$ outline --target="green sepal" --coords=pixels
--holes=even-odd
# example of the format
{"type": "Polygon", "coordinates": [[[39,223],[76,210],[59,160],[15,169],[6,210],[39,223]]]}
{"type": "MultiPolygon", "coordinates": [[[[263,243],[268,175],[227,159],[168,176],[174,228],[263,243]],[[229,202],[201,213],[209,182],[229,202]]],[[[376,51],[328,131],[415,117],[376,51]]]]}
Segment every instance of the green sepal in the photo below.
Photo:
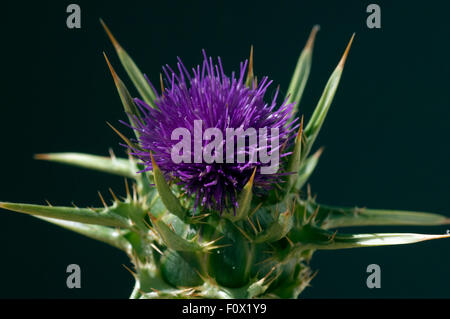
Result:
{"type": "Polygon", "coordinates": [[[126,159],[93,155],[80,153],[50,153],[48,154],[39,154],[35,155],[36,159],[49,161],[72,165],[85,168],[104,172],[130,178],[135,178],[138,176],[136,167],[132,164],[130,160],[126,159]]]}
{"type": "Polygon", "coordinates": [[[216,235],[220,238],[217,242],[221,247],[211,251],[208,255],[208,273],[216,280],[219,285],[232,288],[242,287],[248,283],[251,268],[253,261],[253,257],[252,246],[249,242],[237,228],[237,225],[226,219],[222,219],[216,228],[216,235]]]}
{"type": "Polygon", "coordinates": [[[0,202],[0,208],[22,213],[39,216],[83,223],[115,227],[121,227],[128,228],[130,225],[128,220],[122,216],[118,214],[111,207],[99,208],[92,208],[58,207],[28,204],[0,202]]]}
{"type": "Polygon", "coordinates": [[[305,149],[302,155],[304,159],[309,153],[311,149],[313,144],[316,139],[321,128],[323,124],[332,102],[338,86],[343,70],[344,65],[351,45],[354,37],[353,35],[338,65],[334,71],[331,75],[327,83],[320,99],[304,131],[306,139],[305,149]]]}
{"type": "Polygon", "coordinates": [[[84,223],[45,217],[39,216],[33,216],[45,221],[64,228],[85,236],[92,239],[100,241],[106,243],[123,251],[130,255],[132,247],[129,242],[125,239],[125,235],[130,232],[127,230],[117,229],[109,227],[89,224],[84,223]]]}
{"type": "Polygon", "coordinates": [[[252,198],[253,188],[253,183],[256,171],[256,168],[255,168],[250,178],[244,187],[241,191],[238,197],[238,208],[236,209],[236,213],[230,212],[224,216],[234,222],[241,220],[246,219],[250,210],[252,198]]]}
{"type": "Polygon", "coordinates": [[[150,106],[155,107],[154,101],[156,100],[156,95],[146,79],[135,63],[128,54],[121,46],[117,41],[101,18],[100,21],[112,43],[120,60],[122,65],[126,71],[128,75],[144,101],[150,106]]]}
{"type": "Polygon", "coordinates": [[[211,248],[208,247],[209,244],[203,245],[198,242],[198,236],[196,239],[195,237],[189,240],[184,238],[178,234],[175,229],[170,227],[160,218],[156,218],[149,214],[151,221],[152,225],[155,230],[160,236],[165,245],[169,248],[176,251],[183,251],[194,252],[205,251],[211,248]]]}
{"type": "Polygon", "coordinates": [[[298,193],[301,189],[305,184],[308,180],[314,171],[319,161],[320,156],[323,152],[323,148],[318,149],[314,154],[302,161],[301,166],[298,172],[298,176],[296,180],[295,189],[298,193]]]}
{"type": "Polygon", "coordinates": [[[290,121],[292,121],[295,117],[299,108],[299,104],[301,100],[302,95],[308,79],[311,67],[312,61],[312,54],[315,37],[320,28],[318,25],[313,27],[307,42],[299,57],[295,70],[290,82],[287,93],[289,97],[288,102],[291,103],[295,103],[290,121]]]}
{"type": "Polygon", "coordinates": [[[256,235],[254,239],[254,243],[273,242],[279,240],[287,235],[292,228],[294,224],[294,207],[290,208],[283,203],[282,204],[278,204],[270,209],[274,211],[270,213],[273,217],[273,221],[269,222],[267,226],[263,226],[263,230],[256,235]]]}
{"type": "Polygon", "coordinates": [[[181,204],[179,200],[173,193],[166,181],[164,176],[162,172],[157,165],[154,159],[152,154],[150,153],[152,163],[153,167],[153,171],[154,181],[160,197],[164,205],[168,210],[171,213],[177,216],[183,220],[185,217],[186,213],[181,204]]]}
{"type": "Polygon", "coordinates": [[[249,58],[248,71],[245,83],[245,86],[249,88],[253,88],[253,83],[256,86],[255,78],[253,68],[253,46],[251,46],[250,54],[249,58]]]}
{"type": "Polygon", "coordinates": [[[199,274],[200,267],[198,257],[195,253],[176,251],[168,249],[164,253],[163,257],[161,259],[161,274],[166,281],[175,287],[190,287],[202,285],[203,281],[199,274]]]}
{"type": "Polygon", "coordinates": [[[338,207],[318,204],[313,202],[305,202],[301,203],[302,208],[307,204],[307,212],[311,214],[318,209],[317,215],[315,219],[321,227],[326,229],[342,227],[361,226],[401,225],[432,226],[450,224],[450,218],[443,215],[431,213],[406,211],[392,210],[371,209],[354,207],[352,208],[338,207]]]}
{"type": "MultiPolygon", "coordinates": [[[[142,121],[140,113],[134,101],[125,85],[122,81],[118,76],[109,61],[105,53],[103,53],[111,73],[120,98],[126,114],[127,114],[131,126],[135,126],[137,120],[142,121]]],[[[139,140],[139,131],[135,129],[133,131],[139,140]]]]}
{"type": "Polygon", "coordinates": [[[449,238],[450,234],[440,235],[434,235],[410,233],[381,233],[359,234],[340,234],[309,225],[305,225],[300,230],[292,231],[290,238],[296,245],[299,250],[309,249],[330,250],[364,247],[395,245],[410,244],[428,240],[445,238],[449,238]]]}
{"type": "Polygon", "coordinates": [[[287,167],[287,172],[292,174],[288,176],[287,181],[285,187],[285,191],[287,195],[292,189],[298,178],[298,174],[301,166],[302,139],[303,123],[303,116],[300,123],[300,127],[295,140],[294,148],[291,155],[290,155],[287,167]]]}

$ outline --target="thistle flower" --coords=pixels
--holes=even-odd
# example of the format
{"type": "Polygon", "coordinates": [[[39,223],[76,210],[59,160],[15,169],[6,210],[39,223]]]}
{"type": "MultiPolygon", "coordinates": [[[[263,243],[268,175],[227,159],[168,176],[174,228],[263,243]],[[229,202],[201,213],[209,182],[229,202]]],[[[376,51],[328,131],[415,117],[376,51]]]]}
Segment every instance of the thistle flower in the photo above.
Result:
{"type": "MultiPolygon", "coordinates": [[[[296,128],[295,121],[288,124],[294,103],[289,103],[287,98],[278,106],[276,102],[279,90],[277,89],[270,103],[265,102],[264,98],[272,81],[264,76],[259,83],[244,80],[248,61],[241,62],[238,76],[233,72],[230,78],[225,73],[219,56],[217,65],[203,52],[204,59],[202,66],[198,65],[190,74],[179,57],[177,62],[178,74],[169,66],[163,67],[166,89],[162,83],[162,95],[156,94],[155,107],[150,106],[139,98],[134,100],[145,116],[142,121],[136,119],[134,128],[139,134],[139,145],[142,150],[134,150],[133,155],[137,155],[145,164],[145,170],[152,170],[151,151],[157,164],[168,177],[176,179],[186,194],[195,195],[194,211],[199,204],[209,209],[221,211],[232,206],[234,211],[238,206],[237,195],[250,179],[254,170],[255,175],[253,180],[255,191],[267,190],[285,174],[279,170],[272,174],[262,174],[260,167],[266,165],[255,154],[256,150],[267,154],[281,149],[280,159],[288,155],[286,144],[292,140],[292,130],[296,128]],[[172,151],[178,142],[171,134],[180,127],[188,130],[190,136],[196,135],[194,121],[202,121],[201,135],[193,138],[201,138],[206,128],[219,128],[222,137],[227,136],[227,129],[253,129],[257,132],[278,129],[278,135],[268,137],[266,144],[258,147],[247,142],[244,149],[240,150],[234,147],[237,143],[237,136],[228,142],[224,140],[214,151],[222,154],[220,160],[209,163],[202,159],[196,163],[194,151],[189,151],[187,162],[174,163],[172,151]],[[230,141],[234,154],[226,154],[227,159],[223,158],[230,141]],[[245,153],[245,160],[242,164],[237,160],[239,151],[245,153]],[[273,147],[273,141],[277,137],[278,146],[273,147]]],[[[203,150],[209,142],[203,138],[200,142],[203,150]]],[[[192,138],[190,150],[194,150],[195,142],[192,138]]],[[[251,79],[252,65],[250,65],[248,79],[251,79]]],[[[258,140],[267,137],[259,133],[258,140]]]]}
{"type": "MultiPolygon", "coordinates": [[[[309,75],[314,40],[318,27],[314,28],[300,56],[284,101],[277,107],[278,89],[270,102],[263,100],[272,81],[264,77],[257,85],[250,58],[248,75],[244,83],[247,62],[241,64],[238,76],[226,76],[219,58],[217,66],[204,53],[204,62],[189,73],[179,59],[178,74],[168,67],[164,68],[166,86],[159,95],[137,66],[104,25],[122,64],[142,99],[134,99],[107,60],[119,95],[136,137],[134,143],[115,129],[135,155],[127,159],[76,153],[40,154],[37,158],[79,166],[122,176],[133,181],[133,195],[126,182],[126,196],[120,199],[110,188],[113,201],[109,206],[101,194],[102,207],[92,208],[66,207],[0,202],[0,208],[33,215],[49,222],[111,245],[125,252],[134,266],[136,283],[130,298],[295,298],[307,287],[314,276],[309,263],[315,251],[406,244],[441,238],[450,238],[450,234],[382,233],[341,233],[339,228],[354,226],[411,225],[442,225],[450,223],[448,216],[429,213],[329,206],[318,202],[304,187],[317,166],[321,150],[311,155],[310,151],[322,127],[337,89],[353,37],[327,83],[313,113],[304,129],[293,119],[309,75]],[[206,133],[203,128],[216,128],[221,135],[230,128],[278,129],[279,144],[258,145],[258,149],[272,153],[278,150],[284,159],[279,170],[270,174],[261,174],[267,161],[251,161],[252,144],[232,151],[233,163],[197,161],[196,149],[209,146],[202,137],[200,145],[196,144],[196,120],[204,124],[199,133],[206,133]],[[172,151],[178,141],[172,139],[172,131],[177,128],[194,137],[187,145],[187,163],[172,159],[172,151]],[[210,210],[194,216],[194,205],[210,210]],[[229,210],[230,205],[236,212],[219,216],[221,210],[229,210]],[[175,183],[192,196],[183,196],[175,183]],[[268,196],[255,196],[258,189],[268,196]],[[235,158],[244,155],[242,163],[235,158]],[[144,163],[137,165],[136,156],[144,163]]],[[[227,145],[219,144],[215,150],[228,152],[227,145]]]]}

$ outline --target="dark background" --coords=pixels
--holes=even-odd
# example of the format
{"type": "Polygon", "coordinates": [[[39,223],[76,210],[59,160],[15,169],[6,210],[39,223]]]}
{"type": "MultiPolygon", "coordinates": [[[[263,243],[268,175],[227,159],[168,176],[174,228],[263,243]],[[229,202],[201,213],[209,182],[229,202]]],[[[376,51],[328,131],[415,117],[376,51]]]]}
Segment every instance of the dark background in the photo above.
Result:
{"type": "MultiPolygon", "coordinates": [[[[309,117],[330,74],[336,65],[352,33],[356,35],[335,100],[316,145],[326,147],[318,168],[311,180],[313,192],[318,194],[318,202],[340,205],[439,212],[450,216],[449,122],[450,118],[449,7],[442,7],[442,1],[380,3],[382,28],[378,30],[365,27],[367,1],[276,1],[272,2],[154,1],[76,1],[81,7],[82,29],[66,28],[66,7],[71,1],[40,1],[36,4],[2,4],[1,30],[2,36],[0,131],[0,200],[44,204],[45,198],[58,205],[98,206],[97,189],[106,194],[109,187],[124,194],[123,179],[87,170],[33,160],[35,153],[73,151],[106,155],[111,146],[120,157],[124,155],[118,139],[104,121],[115,123],[124,117],[120,101],[102,55],[105,51],[121,77],[131,85],[98,21],[102,17],[142,70],[157,82],[161,65],[168,63],[174,65],[178,54],[187,66],[201,62],[201,49],[205,48],[208,54],[221,57],[228,73],[247,57],[251,43],[255,49],[255,67],[257,75],[267,75],[285,91],[299,55],[313,24],[321,24],[314,52],[312,71],[301,106],[302,113],[309,117]]],[[[113,248],[25,215],[0,211],[0,298],[128,298],[134,280],[121,264],[129,264],[127,257],[113,248]],[[70,290],[66,286],[66,266],[72,263],[80,264],[82,272],[82,288],[70,290]]],[[[403,246],[317,252],[311,266],[320,273],[302,296],[306,298],[450,298],[450,240],[443,240],[403,246]],[[366,286],[366,266],[372,263],[380,264],[382,270],[381,289],[370,290],[366,286]]],[[[450,226],[436,227],[386,227],[351,229],[357,231],[445,233],[450,226]]]]}

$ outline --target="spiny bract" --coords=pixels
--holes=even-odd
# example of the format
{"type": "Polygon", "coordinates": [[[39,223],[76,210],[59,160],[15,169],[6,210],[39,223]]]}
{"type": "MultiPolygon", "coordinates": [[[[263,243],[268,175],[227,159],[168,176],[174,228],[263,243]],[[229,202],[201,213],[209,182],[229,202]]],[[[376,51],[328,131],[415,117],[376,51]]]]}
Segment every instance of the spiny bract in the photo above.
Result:
{"type": "Polygon", "coordinates": [[[126,71],[141,96],[138,100],[132,99],[127,89],[107,60],[112,75],[123,105],[136,135],[136,139],[129,139],[110,125],[126,143],[129,150],[129,159],[73,153],[39,154],[37,158],[89,168],[126,177],[126,197],[121,200],[111,191],[113,202],[109,207],[100,195],[104,208],[57,207],[0,202],[0,207],[29,214],[121,249],[129,256],[134,265],[136,284],[130,298],[296,298],[314,276],[307,264],[316,250],[405,244],[450,236],[405,233],[341,234],[332,229],[351,226],[386,225],[440,225],[449,223],[449,219],[441,215],[426,213],[335,207],[319,204],[308,193],[304,196],[303,187],[318,163],[321,150],[309,155],[332,102],[353,37],[338,65],[332,74],[306,127],[295,116],[310,70],[314,39],[319,27],[314,27],[298,62],[284,101],[279,108],[275,107],[275,98],[270,105],[264,104],[263,97],[269,83],[264,77],[259,84],[253,72],[252,52],[245,81],[243,73],[247,64],[241,65],[240,79],[225,76],[220,63],[217,69],[205,58],[203,70],[194,69],[193,79],[186,80],[189,74],[180,62],[178,76],[170,69],[166,69],[166,90],[161,77],[161,90],[159,94],[102,22],[126,71]],[[182,120],[177,113],[181,107],[188,122],[197,118],[187,113],[197,111],[201,104],[204,108],[202,116],[218,122],[223,129],[231,125],[240,126],[247,120],[249,126],[276,126],[283,129],[284,144],[280,175],[265,177],[257,173],[258,164],[249,165],[226,164],[221,168],[182,163],[176,165],[168,161],[165,134],[182,120]],[[273,187],[263,187],[264,192],[256,193],[257,185],[263,184],[269,177],[273,187]],[[233,123],[222,122],[236,111],[233,123]],[[127,179],[134,180],[132,195],[129,190],[127,179]],[[253,113],[241,118],[244,109],[253,113]],[[210,174],[202,180],[197,174],[210,174]],[[194,99],[197,103],[193,105],[185,104],[194,99]],[[220,169],[224,174],[219,181],[220,169]],[[197,213],[192,212],[197,204],[197,213]]]}

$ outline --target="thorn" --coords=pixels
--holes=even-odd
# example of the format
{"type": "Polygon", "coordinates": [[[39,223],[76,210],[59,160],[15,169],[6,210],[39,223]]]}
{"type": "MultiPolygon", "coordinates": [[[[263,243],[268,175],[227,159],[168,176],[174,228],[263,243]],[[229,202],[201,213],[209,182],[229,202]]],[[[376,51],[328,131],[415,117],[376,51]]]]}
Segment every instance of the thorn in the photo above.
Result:
{"type": "Polygon", "coordinates": [[[76,206],[74,202],[71,202],[71,203],[73,207],[78,209],[79,207],[76,206]]]}
{"type": "Polygon", "coordinates": [[[45,200],[45,201],[49,207],[53,207],[50,202],[46,199],[45,200]]]}
{"type": "Polygon", "coordinates": [[[320,207],[320,205],[318,205],[315,210],[313,214],[310,214],[312,215],[308,218],[307,222],[308,224],[315,221],[316,218],[318,214],[320,207]]]}
{"type": "Polygon", "coordinates": [[[309,183],[307,185],[307,197],[309,201],[312,197],[311,194],[311,187],[309,183]]]}
{"type": "Polygon", "coordinates": [[[302,139],[301,138],[303,130],[303,121],[304,117],[302,114],[301,118],[299,130],[297,134],[296,140],[295,142],[296,144],[300,142],[298,141],[302,139]]]}
{"type": "Polygon", "coordinates": [[[337,229],[332,235],[328,237],[330,242],[332,242],[334,239],[338,231],[337,229]]]}
{"type": "Polygon", "coordinates": [[[239,227],[236,225],[235,226],[242,234],[249,242],[253,242],[252,241],[248,234],[246,234],[244,230],[243,230],[239,227]]]}
{"type": "Polygon", "coordinates": [[[126,193],[127,199],[131,198],[129,187],[127,178],[125,177],[124,179],[125,183],[126,193]]]}
{"type": "Polygon", "coordinates": [[[262,229],[258,216],[256,216],[257,225],[258,225],[259,232],[262,232],[262,229]]]}
{"type": "Polygon", "coordinates": [[[273,266],[269,272],[262,278],[264,282],[268,277],[269,277],[276,268],[276,266],[273,266]]]}
{"type": "Polygon", "coordinates": [[[322,148],[319,148],[319,150],[315,152],[312,156],[316,158],[317,159],[320,157],[324,150],[324,147],[320,147],[322,148]]]}
{"type": "Polygon", "coordinates": [[[116,50],[118,50],[122,49],[120,45],[113,35],[112,34],[109,29],[101,18],[100,17],[100,22],[102,25],[109,38],[116,50]]]}
{"type": "Polygon", "coordinates": [[[162,73],[160,73],[160,82],[161,88],[161,92],[163,95],[165,91],[163,81],[162,73]]]}
{"type": "Polygon", "coordinates": [[[272,257],[269,257],[265,259],[264,260],[259,262],[255,264],[255,266],[258,265],[266,263],[272,260],[275,261],[275,258],[271,256],[272,257]]]}
{"type": "Polygon", "coordinates": [[[151,243],[150,246],[154,249],[161,255],[163,255],[162,251],[153,243],[151,243]]]}
{"type": "Polygon", "coordinates": [[[312,50],[313,48],[314,43],[317,32],[320,30],[320,26],[319,25],[315,25],[312,29],[308,38],[306,45],[305,44],[305,49],[307,49],[312,50]]]}
{"type": "Polygon", "coordinates": [[[110,192],[115,202],[119,202],[119,200],[111,188],[109,188],[109,192],[110,192]]]}
{"type": "Polygon", "coordinates": [[[134,272],[128,267],[124,264],[122,264],[123,267],[132,274],[132,275],[135,279],[137,276],[138,275],[134,272]]]}
{"type": "Polygon", "coordinates": [[[35,154],[33,157],[34,159],[39,160],[49,160],[50,157],[49,154],[35,154]]]}
{"type": "Polygon", "coordinates": [[[110,71],[114,81],[116,85],[117,87],[118,85],[120,80],[117,74],[112,66],[109,61],[105,52],[103,52],[104,57],[107,63],[108,67],[110,71]]]}
{"type": "Polygon", "coordinates": [[[109,154],[112,160],[115,161],[116,159],[116,155],[114,153],[113,149],[111,148],[108,149],[109,153],[109,154]]]}
{"type": "Polygon", "coordinates": [[[343,69],[345,62],[351,46],[354,38],[355,37],[355,33],[354,32],[350,40],[342,57],[340,61],[339,62],[337,67],[343,69]]]}
{"type": "Polygon", "coordinates": [[[98,191],[98,194],[105,208],[108,209],[108,206],[104,200],[104,199],[100,191],[98,191]]]}
{"type": "Polygon", "coordinates": [[[151,151],[150,152],[150,156],[152,164],[153,169],[158,168],[158,167],[155,161],[151,151]]]}
{"type": "Polygon", "coordinates": [[[108,122],[106,122],[109,127],[125,142],[130,148],[135,149],[136,147],[131,141],[120,132],[113,126],[108,122]]]}
{"type": "Polygon", "coordinates": [[[137,190],[136,183],[133,183],[132,187],[133,191],[133,201],[136,202],[137,202],[137,190]]]}
{"type": "Polygon", "coordinates": [[[252,217],[259,209],[262,205],[262,202],[260,202],[249,215],[249,217],[252,217]]]}
{"type": "Polygon", "coordinates": [[[247,183],[248,186],[249,184],[251,188],[253,185],[254,178],[256,173],[257,167],[255,167],[251,176],[247,183]]]}
{"type": "Polygon", "coordinates": [[[247,78],[250,79],[252,79],[254,77],[253,64],[253,45],[251,45],[251,47],[249,59],[249,65],[247,78]]]}
{"type": "Polygon", "coordinates": [[[291,248],[295,246],[291,239],[287,236],[285,236],[285,237],[290,245],[291,248]]]}
{"type": "Polygon", "coordinates": [[[258,233],[258,232],[255,226],[249,217],[247,217],[247,219],[251,226],[256,236],[258,233]]]}

